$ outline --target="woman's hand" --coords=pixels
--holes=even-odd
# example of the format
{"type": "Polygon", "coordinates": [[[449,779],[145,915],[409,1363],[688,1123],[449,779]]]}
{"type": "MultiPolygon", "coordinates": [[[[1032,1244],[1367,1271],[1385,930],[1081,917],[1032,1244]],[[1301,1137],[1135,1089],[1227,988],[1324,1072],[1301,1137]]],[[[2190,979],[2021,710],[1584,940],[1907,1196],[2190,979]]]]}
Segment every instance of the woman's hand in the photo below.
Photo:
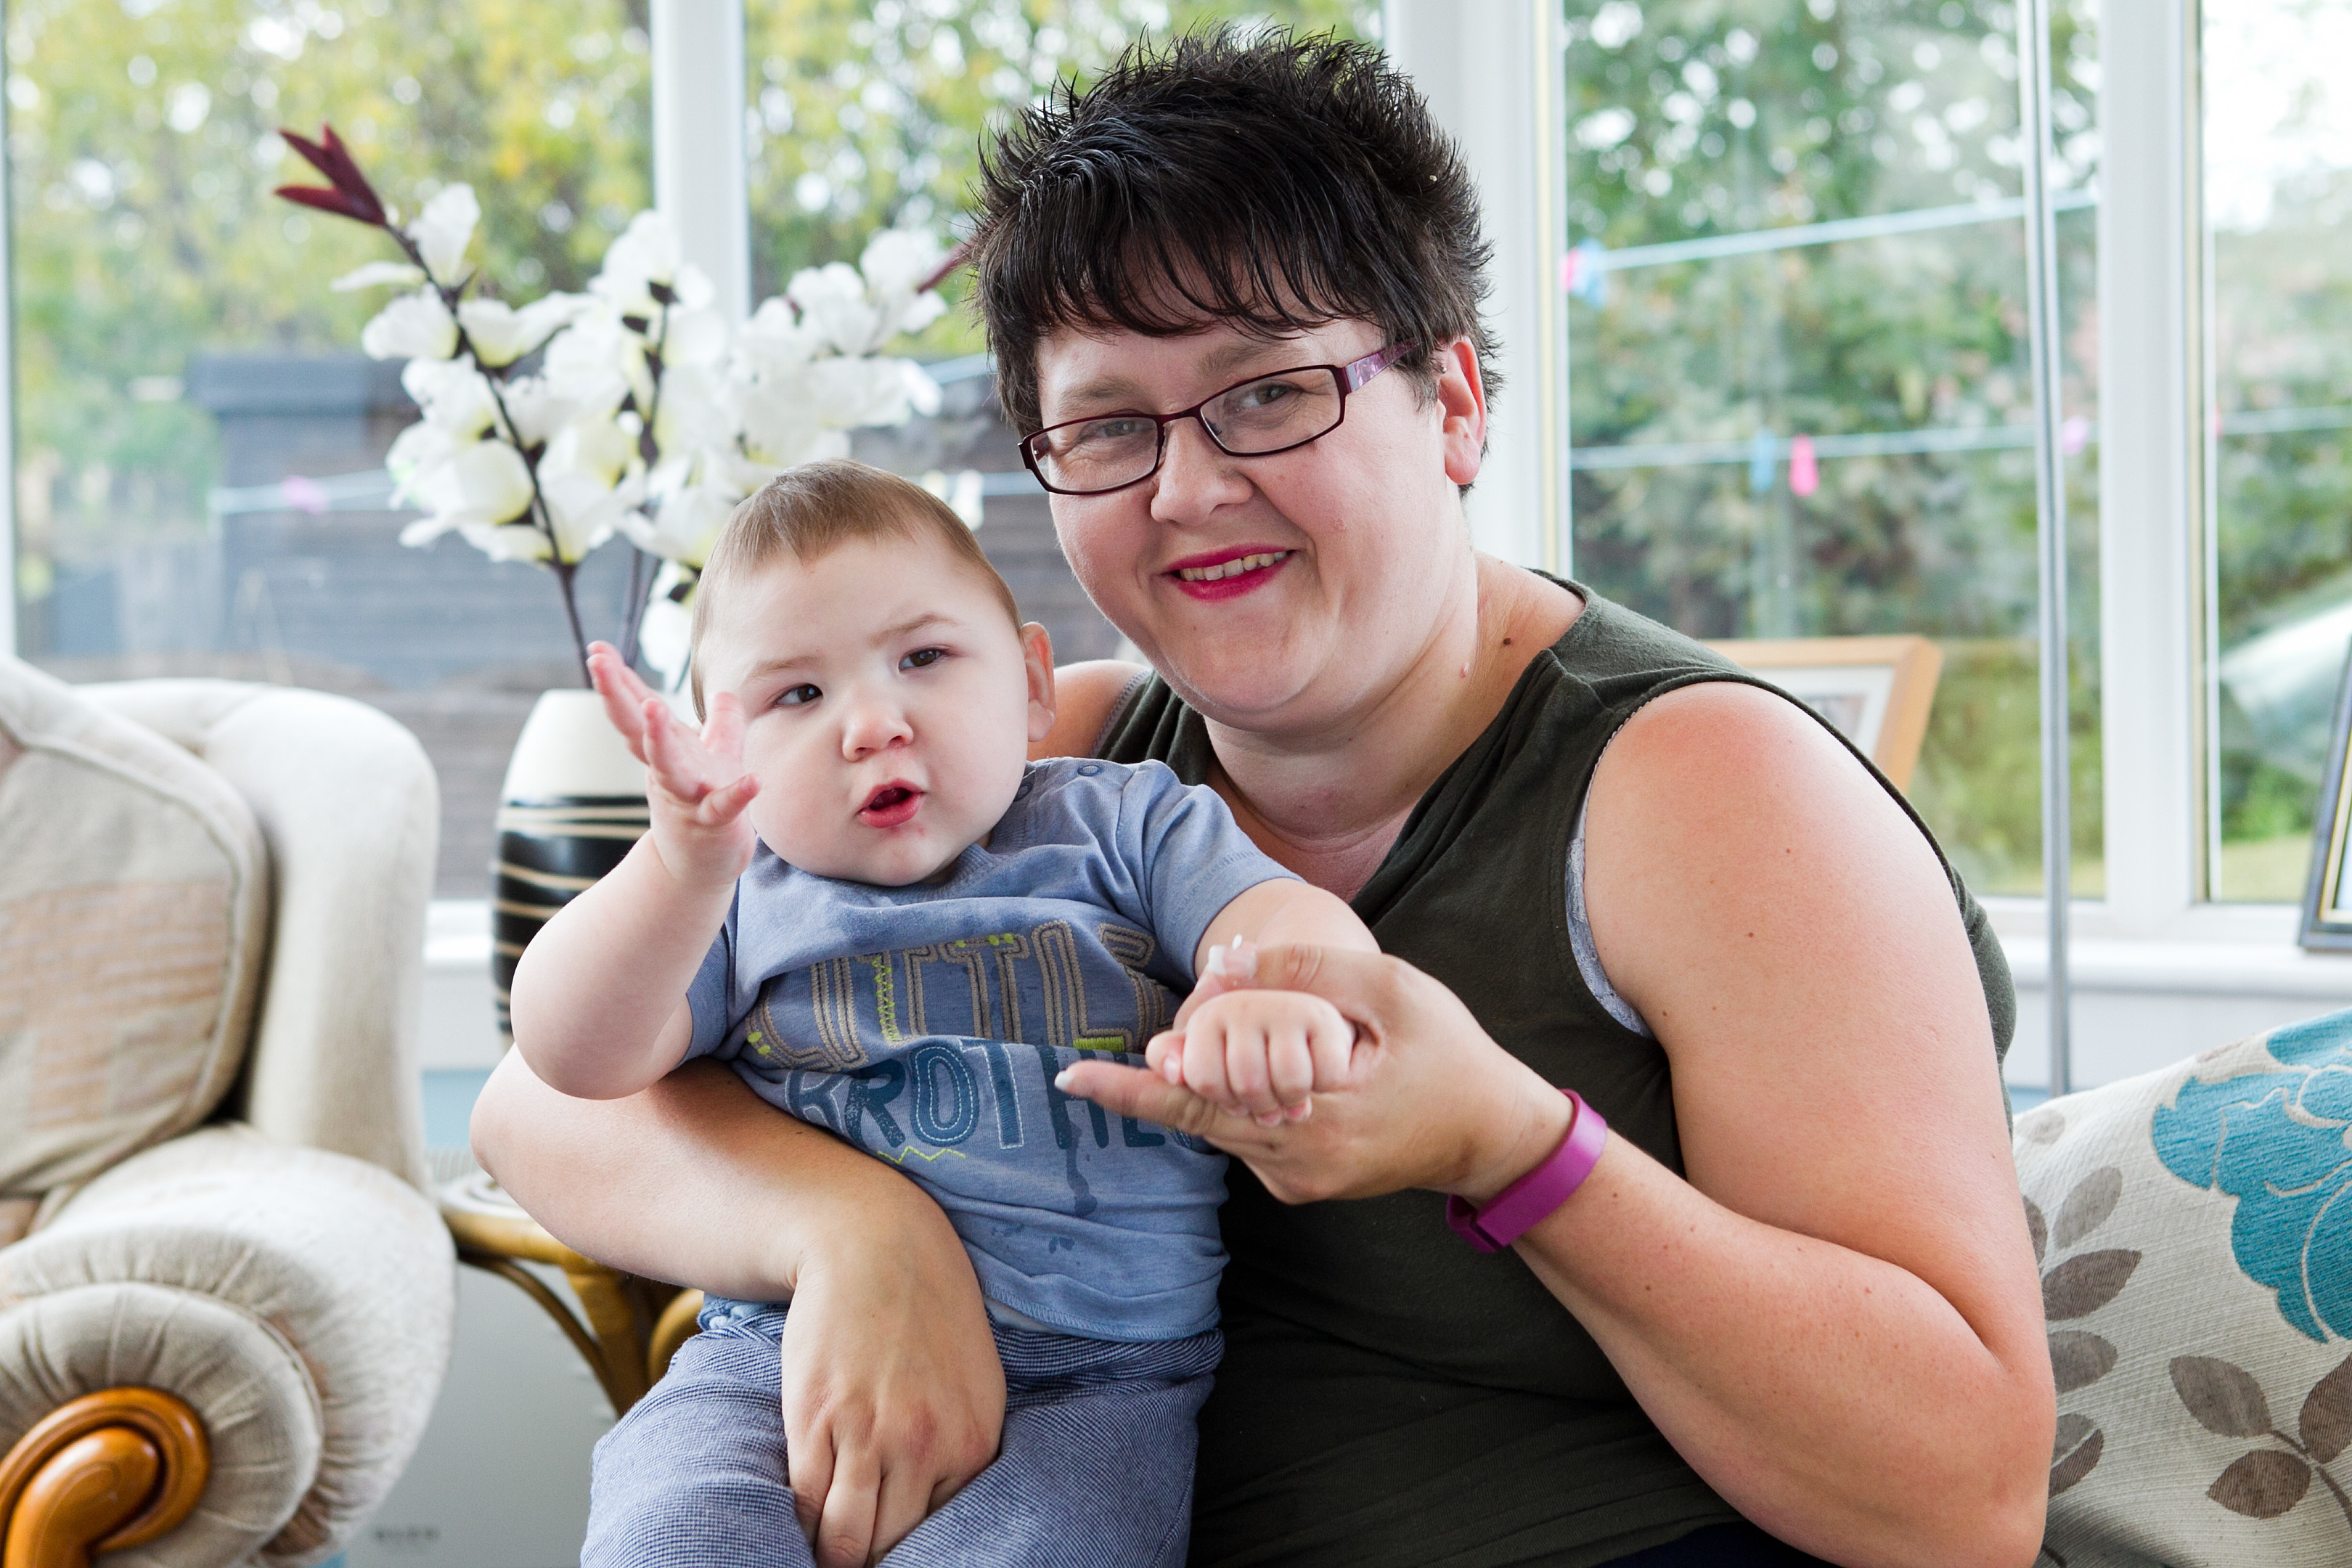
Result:
{"type": "MultiPolygon", "coordinates": [[[[1431,1188],[1482,1203],[1544,1159],[1567,1133],[1570,1103],[1536,1073],[1496,1045],[1451,990],[1410,964],[1384,955],[1293,945],[1263,949],[1258,957],[1255,985],[1319,995],[1356,1026],[1356,1044],[1337,1086],[1314,1093],[1312,1119],[1268,1127],[1169,1081],[1158,1071],[1087,1059],[1066,1070],[1057,1080],[1065,1091],[1206,1140],[1248,1164],[1275,1196],[1287,1204],[1373,1196],[1406,1188],[1431,1188]]],[[[1181,1050],[1191,1016],[1230,985],[1207,977],[1179,1016],[1179,1026],[1151,1042],[1154,1061],[1181,1050]]]]}
{"type": "Polygon", "coordinates": [[[916,1191],[891,1229],[866,1232],[867,1216],[824,1248],[803,1255],[782,1339],[782,1405],[794,1506],[821,1568],[863,1568],[881,1558],[994,1459],[1005,1414],[1005,1379],[968,1257],[937,1205],[916,1191]]]}
{"type": "Polygon", "coordinates": [[[720,1063],[696,1061],[628,1100],[588,1101],[554,1093],[510,1052],[487,1084],[472,1115],[473,1148],[483,1164],[555,1237],[587,1255],[650,1279],[699,1282],[716,1293],[746,1300],[792,1300],[782,1340],[782,1400],[796,1504],[825,1568],[853,1568],[876,1561],[995,1458],[1006,1398],[1003,1372],[970,1258],[940,1208],[908,1178],[820,1129],[774,1110],[720,1063]]]}

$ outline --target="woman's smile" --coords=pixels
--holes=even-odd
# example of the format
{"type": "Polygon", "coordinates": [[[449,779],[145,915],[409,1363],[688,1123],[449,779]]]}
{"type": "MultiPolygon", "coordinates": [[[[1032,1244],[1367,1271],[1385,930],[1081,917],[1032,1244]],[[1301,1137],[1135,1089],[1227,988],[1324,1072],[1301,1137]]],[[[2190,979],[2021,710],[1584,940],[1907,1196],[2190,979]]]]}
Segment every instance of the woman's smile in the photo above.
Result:
{"type": "Polygon", "coordinates": [[[1198,600],[1212,601],[1234,598],[1265,585],[1294,553],[1293,550],[1245,545],[1199,554],[1175,563],[1164,573],[1186,595],[1198,600]]]}

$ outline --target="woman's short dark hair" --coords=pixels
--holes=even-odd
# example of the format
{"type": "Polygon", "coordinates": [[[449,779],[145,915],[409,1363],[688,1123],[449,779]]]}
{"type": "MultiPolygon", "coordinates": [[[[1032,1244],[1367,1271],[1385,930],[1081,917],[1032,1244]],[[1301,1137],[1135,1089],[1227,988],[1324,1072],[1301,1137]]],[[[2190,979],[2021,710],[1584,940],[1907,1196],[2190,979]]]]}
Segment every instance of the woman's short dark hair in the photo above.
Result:
{"type": "Polygon", "coordinates": [[[1495,343],[1479,315],[1491,247],[1482,239],[1475,181],[1411,83],[1374,48],[1323,36],[1298,37],[1283,29],[1244,37],[1223,28],[1155,47],[1140,41],[1084,91],[1072,80],[1022,113],[983,159],[971,252],[1003,405],[1017,431],[1040,426],[1036,353],[1041,339],[1063,326],[1121,328],[1150,335],[1179,335],[1213,321],[1269,337],[1354,318],[1377,323],[1385,342],[1412,342],[1426,352],[1404,363],[1426,398],[1434,390],[1434,348],[1458,336],[1475,342],[1489,402],[1498,385],[1495,343]]]}

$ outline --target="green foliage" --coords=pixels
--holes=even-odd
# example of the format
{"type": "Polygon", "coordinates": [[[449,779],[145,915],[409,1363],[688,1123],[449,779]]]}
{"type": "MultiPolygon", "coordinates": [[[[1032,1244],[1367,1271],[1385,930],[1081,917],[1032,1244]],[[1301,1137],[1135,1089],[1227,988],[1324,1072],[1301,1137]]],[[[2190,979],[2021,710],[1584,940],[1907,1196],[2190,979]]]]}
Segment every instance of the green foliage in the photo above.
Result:
{"type": "MultiPolygon", "coordinates": [[[[2031,374],[2024,328],[2023,225],[2015,219],[1610,272],[1604,304],[1570,303],[1571,414],[1577,448],[1704,443],[1742,447],[1755,437],[2011,430],[2008,447],[1822,458],[1814,493],[1793,495],[1784,466],[1759,494],[1744,461],[1580,469],[1572,488],[1578,574],[1605,592],[1696,636],[1796,637],[1916,632],[1944,639],[1948,662],[1914,795],[1939,837],[1979,887],[2026,891],[2039,885],[2038,725],[2032,642],[2037,600],[2031,374]]],[[[1569,8],[1569,208],[1571,242],[1591,237],[1612,249],[2014,197],[2019,193],[2014,12],[1998,0],[1579,0],[1569,8]]],[[[2095,480],[2087,454],[2069,475],[2074,574],[2077,856],[2098,856],[2095,480]]],[[[2092,215],[2062,219],[2063,291],[2070,324],[2067,413],[2095,416],[2092,215]]],[[[2079,10],[2063,10],[2056,30],[2062,147],[2078,180],[2091,173],[2089,37],[2079,10]]]]}
{"type": "Polygon", "coordinates": [[[445,181],[471,181],[485,210],[478,247],[489,289],[524,296],[584,283],[613,234],[649,199],[645,0],[352,0],[342,9],[266,0],[26,0],[7,9],[20,510],[27,575],[124,533],[200,521],[217,461],[209,418],[173,397],[191,357],[211,349],[350,351],[383,291],[332,294],[331,279],[388,251],[378,235],[274,199],[273,185],[312,179],[275,132],[333,121],[388,201],[411,213],[445,181]]]}

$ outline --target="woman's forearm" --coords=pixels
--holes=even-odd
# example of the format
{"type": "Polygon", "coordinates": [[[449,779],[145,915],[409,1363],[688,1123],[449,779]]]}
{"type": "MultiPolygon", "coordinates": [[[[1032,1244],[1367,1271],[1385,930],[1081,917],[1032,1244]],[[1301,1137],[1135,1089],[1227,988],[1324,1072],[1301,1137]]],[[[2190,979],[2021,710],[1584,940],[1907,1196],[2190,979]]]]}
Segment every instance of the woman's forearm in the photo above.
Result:
{"type": "Polygon", "coordinates": [[[2043,1520],[2050,1409],[2046,1349],[2038,1336],[1979,1332],[1945,1297],[1909,1271],[1864,1253],[1759,1223],[1716,1203],[1623,1139],[1612,1139],[1587,1181],[1564,1205],[1521,1237],[1517,1250],[1591,1334],[1673,1446],[1738,1510],[1790,1543],[1843,1564],[2027,1564],[2037,1552],[2043,1520]]]}
{"type": "Polygon", "coordinates": [[[785,1300],[816,1251],[860,1237],[887,1237],[895,1248],[934,1253],[971,1279],[969,1262],[941,1210],[909,1180],[824,1132],[766,1105],[722,1065],[696,1062],[628,1099],[595,1102],[559,1094],[537,1079],[517,1052],[509,1054],[487,1084],[474,1111],[471,1141],[481,1164],[551,1234],[578,1251],[626,1271],[748,1300],[785,1300]]]}

